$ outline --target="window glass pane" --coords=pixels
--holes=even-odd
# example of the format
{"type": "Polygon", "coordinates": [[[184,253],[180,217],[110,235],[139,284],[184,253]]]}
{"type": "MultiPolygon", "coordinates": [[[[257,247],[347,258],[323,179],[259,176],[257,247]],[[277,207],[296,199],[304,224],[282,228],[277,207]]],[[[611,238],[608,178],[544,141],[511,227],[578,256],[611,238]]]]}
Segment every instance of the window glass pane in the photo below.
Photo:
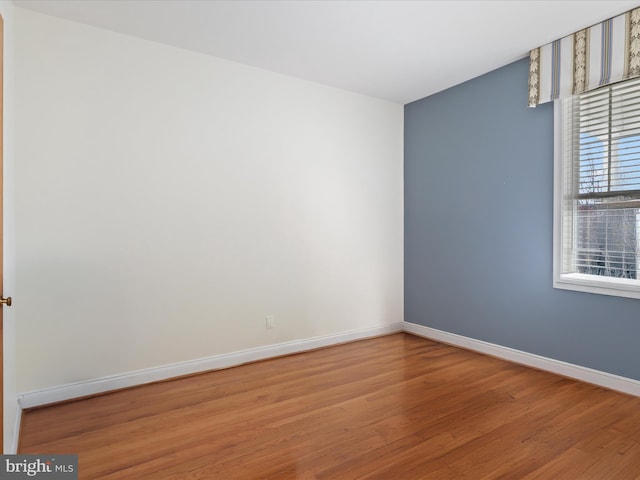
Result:
{"type": "Polygon", "coordinates": [[[613,147],[611,167],[611,189],[616,191],[633,190],[640,190],[640,135],[631,135],[618,139],[613,142],[613,147]]]}
{"type": "Polygon", "coordinates": [[[573,178],[568,185],[573,192],[573,207],[568,211],[572,217],[573,233],[565,237],[571,241],[569,247],[571,262],[570,271],[585,274],[609,277],[634,279],[638,278],[636,263],[639,251],[640,200],[638,194],[640,190],[640,102],[636,89],[609,87],[583,96],[574,102],[572,137],[578,139],[577,146],[574,156],[577,166],[573,178]]]}
{"type": "Polygon", "coordinates": [[[605,153],[605,144],[597,137],[593,136],[588,133],[580,133],[579,160],[579,193],[584,194],[598,192],[603,192],[607,191],[608,179],[607,163],[605,153]]]}
{"type": "Polygon", "coordinates": [[[577,272],[586,274],[622,278],[638,279],[636,263],[638,248],[638,230],[639,208],[611,208],[607,201],[579,200],[577,208],[577,232],[575,258],[577,272]]]}

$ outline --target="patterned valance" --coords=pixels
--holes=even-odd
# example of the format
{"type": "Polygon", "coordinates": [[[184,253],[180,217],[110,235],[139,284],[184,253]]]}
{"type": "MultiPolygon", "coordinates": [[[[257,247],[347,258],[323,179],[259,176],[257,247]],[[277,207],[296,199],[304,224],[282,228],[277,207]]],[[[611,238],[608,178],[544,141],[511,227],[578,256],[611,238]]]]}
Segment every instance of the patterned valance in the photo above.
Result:
{"type": "Polygon", "coordinates": [[[640,7],[530,51],[529,92],[529,106],[534,107],[538,104],[577,94],[626,79],[640,76],[640,7]]]}

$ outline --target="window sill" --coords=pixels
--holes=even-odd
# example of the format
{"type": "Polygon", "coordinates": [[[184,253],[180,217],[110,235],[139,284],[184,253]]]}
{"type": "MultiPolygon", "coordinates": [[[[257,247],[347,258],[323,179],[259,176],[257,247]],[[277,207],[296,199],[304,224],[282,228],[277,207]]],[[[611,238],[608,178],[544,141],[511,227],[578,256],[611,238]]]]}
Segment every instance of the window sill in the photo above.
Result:
{"type": "Polygon", "coordinates": [[[561,274],[554,279],[554,288],[615,296],[640,299],[640,280],[625,279],[619,278],[608,278],[605,280],[599,276],[575,273],[570,274],[561,274]]]}

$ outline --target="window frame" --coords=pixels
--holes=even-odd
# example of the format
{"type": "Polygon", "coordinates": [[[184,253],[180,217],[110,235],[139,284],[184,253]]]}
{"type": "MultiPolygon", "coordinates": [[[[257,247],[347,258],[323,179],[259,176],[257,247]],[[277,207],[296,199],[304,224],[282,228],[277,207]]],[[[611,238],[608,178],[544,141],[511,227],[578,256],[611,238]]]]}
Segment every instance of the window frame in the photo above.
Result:
{"type": "Polygon", "coordinates": [[[567,171],[564,167],[566,161],[573,161],[573,158],[565,158],[565,134],[565,112],[564,99],[554,100],[554,190],[553,213],[553,288],[560,289],[630,298],[640,299],[640,279],[629,279],[591,275],[580,273],[562,273],[563,259],[563,244],[564,236],[563,221],[565,173],[567,171]]]}

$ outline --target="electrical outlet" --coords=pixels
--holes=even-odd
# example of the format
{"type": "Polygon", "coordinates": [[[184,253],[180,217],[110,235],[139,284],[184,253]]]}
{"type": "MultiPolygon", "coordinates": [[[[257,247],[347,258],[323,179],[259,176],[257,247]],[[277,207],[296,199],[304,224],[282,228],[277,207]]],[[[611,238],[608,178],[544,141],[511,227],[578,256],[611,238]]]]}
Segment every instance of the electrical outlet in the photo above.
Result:
{"type": "Polygon", "coordinates": [[[274,328],[275,324],[275,317],[272,315],[267,315],[266,318],[266,329],[270,329],[274,328]]]}

